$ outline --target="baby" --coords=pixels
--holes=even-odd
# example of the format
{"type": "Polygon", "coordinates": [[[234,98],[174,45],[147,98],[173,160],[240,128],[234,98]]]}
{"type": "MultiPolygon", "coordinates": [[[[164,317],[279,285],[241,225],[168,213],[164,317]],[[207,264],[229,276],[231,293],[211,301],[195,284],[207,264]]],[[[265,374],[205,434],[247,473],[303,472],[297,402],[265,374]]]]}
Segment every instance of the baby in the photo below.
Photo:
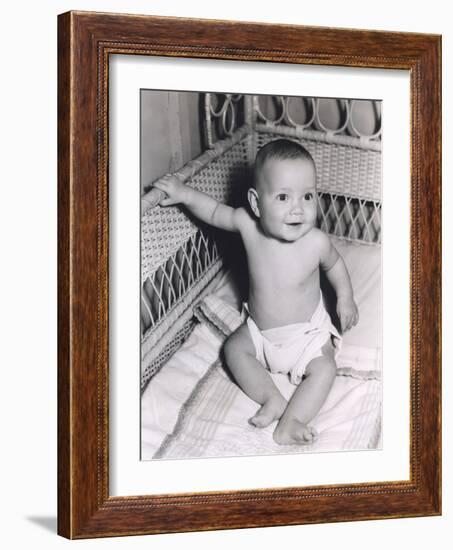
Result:
{"type": "Polygon", "coordinates": [[[250,283],[248,301],[243,307],[243,323],[226,341],[224,351],[227,364],[237,383],[246,394],[261,406],[249,422],[260,429],[278,421],[272,437],[279,444],[310,444],[316,439],[317,433],[310,423],[325,402],[334,381],[336,372],[335,357],[339,349],[341,338],[324,307],[320,286],[320,268],[324,271],[337,295],[337,311],[343,333],[358,322],[358,313],[348,272],[342,259],[325,233],[315,227],[317,215],[316,173],[314,161],[306,149],[294,141],[280,139],[268,143],[257,153],[254,172],[254,187],[247,190],[251,213],[245,208],[234,208],[220,203],[211,197],[183,184],[170,175],[154,185],[168,196],[159,203],[163,206],[182,204],[200,220],[219,228],[240,233],[247,256],[250,283]],[[268,371],[286,373],[297,387],[288,402],[279,391],[268,371]]]}

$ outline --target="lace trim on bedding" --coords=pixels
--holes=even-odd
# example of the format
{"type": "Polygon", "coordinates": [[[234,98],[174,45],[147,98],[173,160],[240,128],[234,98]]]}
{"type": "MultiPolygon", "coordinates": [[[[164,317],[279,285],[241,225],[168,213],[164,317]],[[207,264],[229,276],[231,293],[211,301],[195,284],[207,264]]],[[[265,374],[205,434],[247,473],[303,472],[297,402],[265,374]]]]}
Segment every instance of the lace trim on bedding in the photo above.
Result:
{"type": "Polygon", "coordinates": [[[194,315],[199,322],[207,326],[218,336],[225,338],[229,336],[232,332],[232,329],[225,323],[203,302],[200,302],[194,310],[194,315]]]}
{"type": "Polygon", "coordinates": [[[165,436],[160,446],[154,454],[152,459],[159,459],[163,458],[165,453],[175,437],[183,430],[186,417],[189,408],[195,400],[199,393],[203,388],[216,368],[221,366],[221,362],[219,358],[212,364],[208,368],[205,374],[200,379],[195,386],[187,400],[183,404],[180,409],[173,431],[165,436]]]}
{"type": "Polygon", "coordinates": [[[381,372],[375,369],[373,370],[359,370],[349,367],[337,367],[337,376],[341,376],[353,378],[363,380],[376,380],[381,381],[381,372]]]}

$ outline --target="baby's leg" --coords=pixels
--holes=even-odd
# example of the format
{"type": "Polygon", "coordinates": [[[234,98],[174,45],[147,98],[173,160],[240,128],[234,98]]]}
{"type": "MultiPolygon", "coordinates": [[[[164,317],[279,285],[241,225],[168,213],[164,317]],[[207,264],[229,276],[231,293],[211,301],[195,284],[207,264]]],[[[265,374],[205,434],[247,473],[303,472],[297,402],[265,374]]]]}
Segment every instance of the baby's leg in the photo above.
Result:
{"type": "Polygon", "coordinates": [[[255,426],[263,428],[281,417],[286,407],[287,403],[263,365],[256,359],[254,346],[247,326],[244,322],[227,340],[224,347],[225,358],[228,366],[234,378],[243,391],[253,400],[262,405],[258,412],[248,421],[255,426]]]}
{"type": "Polygon", "coordinates": [[[316,430],[308,424],[318,413],[325,401],[333,384],[336,373],[336,365],[334,355],[334,349],[330,338],[322,348],[322,356],[314,359],[308,364],[305,372],[306,378],[302,381],[290,400],[284,413],[273,434],[274,440],[279,444],[311,444],[317,436],[316,430]]]}

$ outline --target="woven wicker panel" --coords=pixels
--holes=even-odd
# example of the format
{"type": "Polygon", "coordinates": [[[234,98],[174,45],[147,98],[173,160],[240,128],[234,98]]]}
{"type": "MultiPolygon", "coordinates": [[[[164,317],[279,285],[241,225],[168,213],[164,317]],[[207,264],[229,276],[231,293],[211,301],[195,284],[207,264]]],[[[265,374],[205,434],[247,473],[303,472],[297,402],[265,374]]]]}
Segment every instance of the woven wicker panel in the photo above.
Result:
{"type": "Polygon", "coordinates": [[[156,374],[160,369],[180,347],[192,331],[197,321],[192,317],[173,337],[173,338],[156,358],[156,359],[143,369],[141,380],[141,391],[143,392],[150,378],[156,374]]]}
{"type": "MultiPolygon", "coordinates": [[[[186,242],[189,236],[197,232],[199,226],[178,207],[174,206],[163,208],[159,207],[147,210],[142,217],[141,269],[142,281],[152,274],[173,254],[186,242]]],[[[247,154],[247,141],[244,140],[234,146],[218,159],[210,163],[189,182],[191,186],[212,196],[223,203],[231,203],[237,193],[244,179],[248,167],[247,154]]]]}
{"type": "Polygon", "coordinates": [[[159,358],[171,343],[176,336],[193,318],[193,309],[199,300],[211,292],[215,288],[222,273],[223,263],[219,258],[203,275],[173,306],[169,312],[162,316],[158,323],[150,327],[148,331],[142,336],[141,354],[142,384],[146,383],[147,378],[150,373],[155,372],[155,366],[159,364],[159,358]]]}
{"type": "Polygon", "coordinates": [[[171,312],[175,305],[185,296],[193,290],[196,284],[218,260],[219,254],[214,240],[210,231],[199,230],[192,234],[162,265],[145,279],[142,289],[142,302],[141,315],[145,333],[151,327],[157,326],[162,319],[171,312]]]}
{"type": "Polygon", "coordinates": [[[320,207],[318,210],[318,226],[324,231],[339,238],[358,241],[370,244],[379,244],[381,241],[381,203],[376,201],[370,201],[347,196],[324,192],[318,192],[318,202],[320,207]]]}
{"type": "MultiPolygon", "coordinates": [[[[375,201],[381,201],[381,152],[320,141],[292,138],[302,144],[312,155],[317,169],[317,185],[319,191],[324,191],[375,201]]],[[[268,142],[279,138],[275,134],[257,133],[257,147],[260,148],[268,142]]]]}

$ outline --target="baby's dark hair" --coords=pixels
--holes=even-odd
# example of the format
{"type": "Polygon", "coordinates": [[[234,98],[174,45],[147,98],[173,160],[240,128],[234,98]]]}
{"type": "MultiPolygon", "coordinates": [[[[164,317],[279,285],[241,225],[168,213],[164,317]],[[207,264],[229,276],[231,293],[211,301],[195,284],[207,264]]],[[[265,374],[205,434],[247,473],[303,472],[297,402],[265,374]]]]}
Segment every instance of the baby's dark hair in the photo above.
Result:
{"type": "Polygon", "coordinates": [[[254,185],[256,188],[257,178],[263,166],[267,160],[276,160],[301,159],[311,161],[315,167],[315,164],[313,158],[306,148],[299,143],[291,140],[283,139],[279,139],[269,142],[260,149],[256,155],[254,167],[254,185]]]}

